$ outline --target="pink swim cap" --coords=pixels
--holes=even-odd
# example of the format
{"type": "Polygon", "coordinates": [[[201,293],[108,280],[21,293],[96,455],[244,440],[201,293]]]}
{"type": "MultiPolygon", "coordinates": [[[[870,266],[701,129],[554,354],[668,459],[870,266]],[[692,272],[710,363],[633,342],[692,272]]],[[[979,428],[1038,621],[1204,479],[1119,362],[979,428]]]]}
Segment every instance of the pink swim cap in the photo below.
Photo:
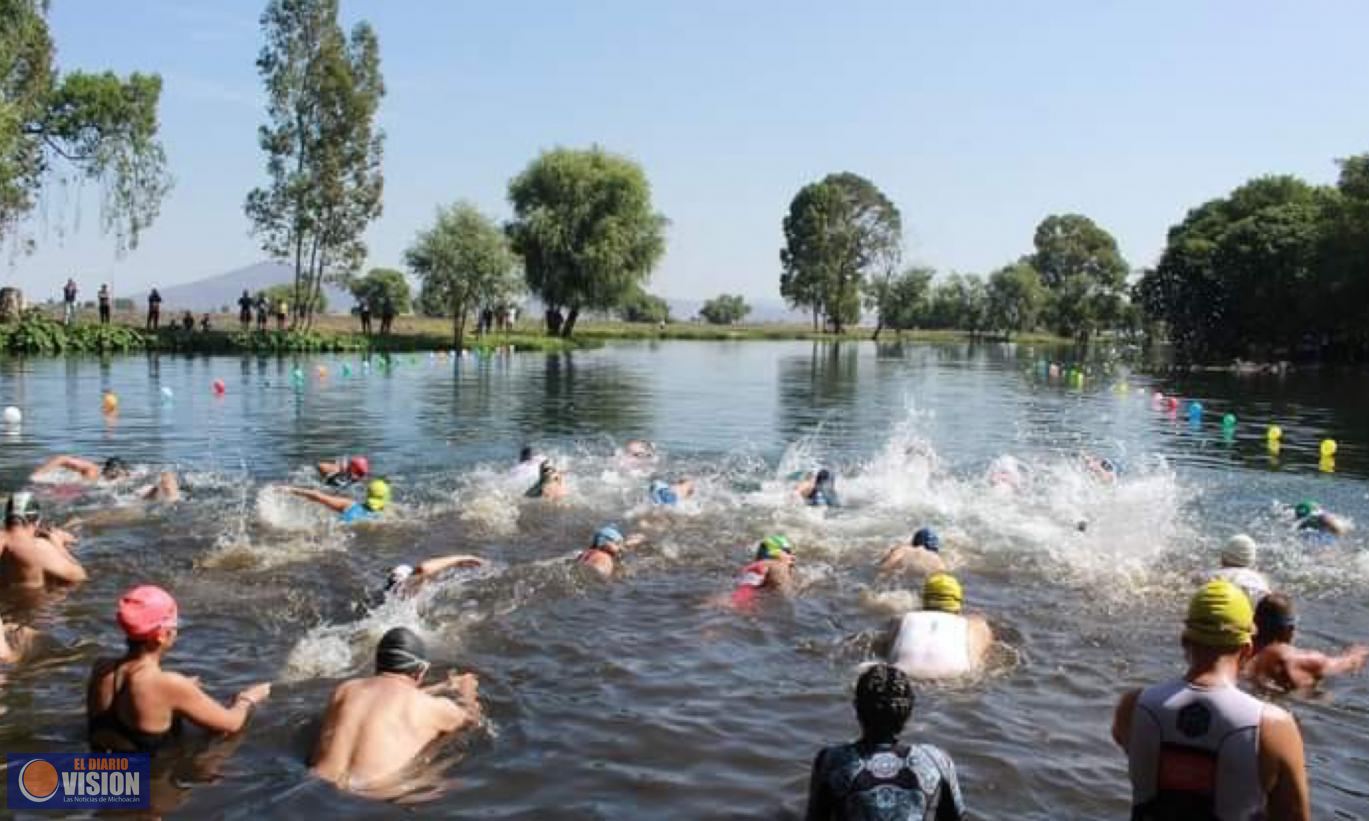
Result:
{"type": "Polygon", "coordinates": [[[364,456],[353,456],[348,461],[348,470],[351,475],[356,478],[361,478],[369,475],[369,460],[364,456]]]}
{"type": "Polygon", "coordinates": [[[117,618],[119,624],[129,638],[135,640],[150,638],[161,630],[176,627],[178,623],[178,605],[167,591],[155,585],[143,585],[128,590],[119,600],[117,618]]]}

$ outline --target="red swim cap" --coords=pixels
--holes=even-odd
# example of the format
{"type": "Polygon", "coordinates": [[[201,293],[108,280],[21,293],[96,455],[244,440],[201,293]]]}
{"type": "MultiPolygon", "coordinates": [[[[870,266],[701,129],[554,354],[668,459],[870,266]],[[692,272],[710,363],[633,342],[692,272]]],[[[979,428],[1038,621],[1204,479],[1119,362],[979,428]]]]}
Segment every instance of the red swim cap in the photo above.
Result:
{"type": "Polygon", "coordinates": [[[351,475],[356,478],[360,478],[369,474],[369,462],[367,458],[363,456],[355,456],[348,459],[348,470],[351,475]]]}
{"type": "Polygon", "coordinates": [[[128,590],[119,600],[117,615],[118,623],[130,639],[139,640],[149,638],[161,630],[176,627],[178,623],[178,606],[170,594],[162,588],[152,585],[143,585],[128,590]]]}

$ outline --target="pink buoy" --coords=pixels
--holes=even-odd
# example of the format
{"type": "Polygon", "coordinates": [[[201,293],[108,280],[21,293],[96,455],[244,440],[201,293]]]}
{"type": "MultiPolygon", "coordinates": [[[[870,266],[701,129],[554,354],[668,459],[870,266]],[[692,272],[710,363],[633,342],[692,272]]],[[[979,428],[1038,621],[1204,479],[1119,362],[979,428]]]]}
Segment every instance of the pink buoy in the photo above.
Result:
{"type": "Polygon", "coordinates": [[[215,379],[212,384],[212,389],[215,396],[223,396],[226,392],[226,383],[221,379],[215,379]]]}

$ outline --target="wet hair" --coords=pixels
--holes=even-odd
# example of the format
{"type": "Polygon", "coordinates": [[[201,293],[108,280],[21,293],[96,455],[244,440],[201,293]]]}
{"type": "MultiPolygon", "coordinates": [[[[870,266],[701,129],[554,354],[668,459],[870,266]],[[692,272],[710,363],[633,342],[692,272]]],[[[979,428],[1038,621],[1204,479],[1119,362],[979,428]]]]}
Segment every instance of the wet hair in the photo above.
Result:
{"type": "Polygon", "coordinates": [[[1257,640],[1262,644],[1270,643],[1285,630],[1290,630],[1296,626],[1297,618],[1291,598],[1284,593],[1270,593],[1262,598],[1254,613],[1254,619],[1257,630],[1257,640]]]}
{"type": "Polygon", "coordinates": [[[376,673],[399,673],[408,675],[421,674],[428,668],[426,648],[421,638],[411,630],[403,626],[392,628],[384,634],[377,646],[376,653],[376,673]]]}
{"type": "Polygon", "coordinates": [[[105,478],[116,478],[129,474],[129,469],[123,459],[117,456],[113,456],[108,458],[104,463],[101,470],[101,475],[105,478]]]}
{"type": "Polygon", "coordinates": [[[828,469],[824,468],[817,471],[815,478],[815,482],[819,484],[831,484],[833,480],[832,472],[828,469]]]}
{"type": "Polygon", "coordinates": [[[534,455],[533,447],[525,445],[519,450],[519,462],[528,462],[532,460],[534,455]]]}
{"type": "Polygon", "coordinates": [[[883,740],[896,737],[902,732],[914,708],[915,696],[912,684],[906,674],[896,667],[886,664],[876,664],[865,671],[857,681],[854,700],[855,709],[864,737],[873,740],[883,740]]]}

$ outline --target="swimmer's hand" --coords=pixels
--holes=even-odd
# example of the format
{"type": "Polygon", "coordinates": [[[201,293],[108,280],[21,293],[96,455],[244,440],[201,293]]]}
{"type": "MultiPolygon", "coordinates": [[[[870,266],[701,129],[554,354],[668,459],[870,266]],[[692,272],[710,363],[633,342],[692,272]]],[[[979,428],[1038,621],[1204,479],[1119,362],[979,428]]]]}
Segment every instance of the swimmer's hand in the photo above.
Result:
{"type": "Polygon", "coordinates": [[[624,548],[631,549],[635,549],[646,543],[647,539],[646,534],[640,532],[629,535],[624,542],[624,548]]]}
{"type": "Polygon", "coordinates": [[[268,698],[271,690],[271,684],[268,682],[263,682],[251,686],[238,693],[234,701],[247,701],[254,707],[264,701],[268,698]]]}

